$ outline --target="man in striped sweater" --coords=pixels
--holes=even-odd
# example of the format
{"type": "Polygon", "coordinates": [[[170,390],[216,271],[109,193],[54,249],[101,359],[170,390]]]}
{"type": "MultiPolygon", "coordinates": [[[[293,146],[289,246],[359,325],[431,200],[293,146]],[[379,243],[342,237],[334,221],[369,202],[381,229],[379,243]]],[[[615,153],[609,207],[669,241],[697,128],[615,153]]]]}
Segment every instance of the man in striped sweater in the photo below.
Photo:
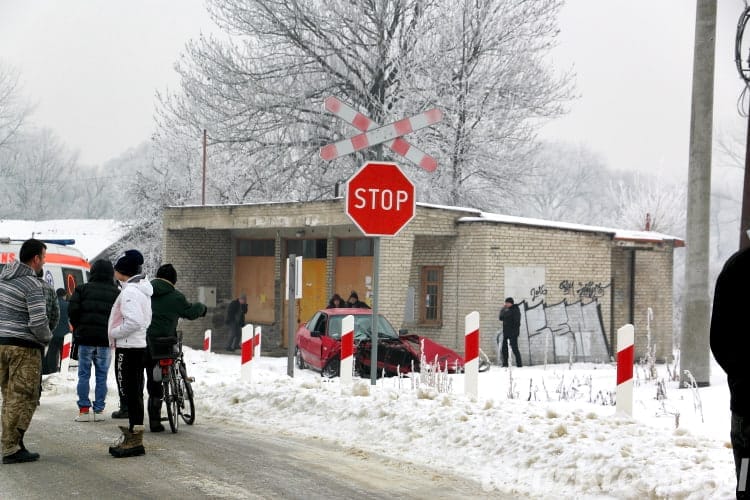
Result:
{"type": "Polygon", "coordinates": [[[51,339],[43,286],[36,274],[45,265],[46,245],[39,240],[29,239],[22,244],[18,259],[6,265],[0,274],[0,387],[2,391],[2,463],[8,464],[39,460],[39,454],[25,449],[23,438],[35,411],[39,400],[39,381],[41,374],[41,352],[51,339]]]}

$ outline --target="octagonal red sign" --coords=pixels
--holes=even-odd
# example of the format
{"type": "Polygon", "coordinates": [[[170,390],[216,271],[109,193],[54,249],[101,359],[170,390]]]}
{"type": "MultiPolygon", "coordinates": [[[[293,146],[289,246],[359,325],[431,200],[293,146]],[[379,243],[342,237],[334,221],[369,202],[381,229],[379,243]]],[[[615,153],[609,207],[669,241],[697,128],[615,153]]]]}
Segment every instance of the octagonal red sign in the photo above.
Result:
{"type": "Polygon", "coordinates": [[[395,163],[383,162],[369,162],[364,165],[347,181],[346,190],[346,213],[366,236],[394,236],[414,217],[416,204],[414,185],[395,163]]]}

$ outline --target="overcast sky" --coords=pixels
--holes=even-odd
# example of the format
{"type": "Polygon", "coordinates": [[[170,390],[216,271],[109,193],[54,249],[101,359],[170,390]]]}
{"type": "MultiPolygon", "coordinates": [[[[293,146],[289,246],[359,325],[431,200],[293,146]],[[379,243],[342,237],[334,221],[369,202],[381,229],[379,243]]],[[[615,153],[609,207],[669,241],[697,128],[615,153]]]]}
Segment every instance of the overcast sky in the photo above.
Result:
{"type": "MultiPolygon", "coordinates": [[[[20,70],[25,91],[36,106],[33,123],[53,129],[87,163],[102,163],[148,138],[153,130],[154,92],[177,87],[177,76],[171,67],[188,39],[212,28],[201,0],[105,2],[92,0],[61,2],[53,0],[0,0],[0,59],[20,70]]],[[[690,102],[695,2],[688,0],[569,0],[560,17],[560,45],[554,53],[553,65],[576,71],[578,99],[570,104],[570,114],[544,127],[542,136],[584,144],[602,155],[612,168],[662,172],[686,177],[689,147],[690,102]]],[[[716,65],[715,134],[744,134],[744,119],[737,114],[736,103],[741,86],[734,64],[733,44],[737,21],[744,5],[742,0],[719,1],[719,22],[716,65]]]]}

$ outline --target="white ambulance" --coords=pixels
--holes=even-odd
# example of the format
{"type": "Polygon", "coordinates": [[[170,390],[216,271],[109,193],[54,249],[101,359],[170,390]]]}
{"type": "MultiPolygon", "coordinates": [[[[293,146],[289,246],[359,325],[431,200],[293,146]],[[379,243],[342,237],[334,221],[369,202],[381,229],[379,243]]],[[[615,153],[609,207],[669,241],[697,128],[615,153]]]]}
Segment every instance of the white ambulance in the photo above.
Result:
{"type": "MultiPolygon", "coordinates": [[[[87,282],[90,268],[89,263],[81,252],[73,247],[74,240],[56,240],[42,239],[47,246],[46,261],[44,268],[44,279],[55,289],[61,288],[65,289],[68,295],[72,294],[76,286],[87,282]]],[[[23,241],[7,238],[0,238],[0,269],[17,258],[23,241]]]]}

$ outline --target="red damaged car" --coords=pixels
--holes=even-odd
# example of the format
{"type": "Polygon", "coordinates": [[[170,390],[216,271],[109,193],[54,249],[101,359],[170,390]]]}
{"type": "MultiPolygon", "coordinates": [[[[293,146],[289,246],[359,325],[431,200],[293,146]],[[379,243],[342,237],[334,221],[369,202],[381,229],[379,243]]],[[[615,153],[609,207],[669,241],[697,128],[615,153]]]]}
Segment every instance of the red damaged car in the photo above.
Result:
{"type": "MultiPolygon", "coordinates": [[[[318,310],[307,323],[300,326],[296,335],[295,359],[298,368],[310,368],[319,372],[326,377],[334,377],[340,375],[340,360],[342,325],[343,318],[348,315],[354,315],[354,340],[355,346],[354,361],[355,371],[362,377],[369,377],[370,372],[372,311],[369,309],[337,308],[318,310]]],[[[455,352],[425,337],[409,334],[405,329],[397,332],[384,316],[379,315],[378,326],[378,376],[384,371],[387,376],[407,373],[420,370],[420,346],[424,343],[425,359],[432,364],[436,358],[444,370],[447,363],[449,372],[463,371],[463,359],[455,352]]]]}

